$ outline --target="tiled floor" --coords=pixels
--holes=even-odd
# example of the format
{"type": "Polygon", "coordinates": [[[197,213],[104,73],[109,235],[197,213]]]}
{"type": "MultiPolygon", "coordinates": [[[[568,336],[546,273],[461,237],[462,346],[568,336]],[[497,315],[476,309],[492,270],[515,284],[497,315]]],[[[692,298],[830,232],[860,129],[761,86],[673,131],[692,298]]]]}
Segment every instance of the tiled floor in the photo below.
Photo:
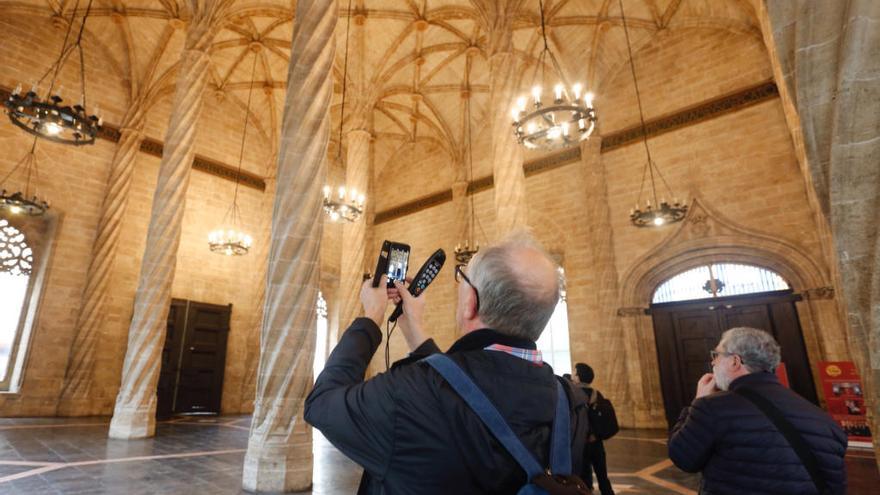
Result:
{"type": "MultiPolygon", "coordinates": [[[[159,423],[156,438],[134,441],[107,440],[108,422],[106,418],[46,419],[0,419],[0,494],[185,494],[208,493],[212,495],[240,494],[241,470],[247,441],[249,418],[245,416],[211,418],[186,417],[159,423]]],[[[698,484],[697,476],[684,473],[675,468],[667,458],[663,431],[622,431],[606,445],[610,473],[618,494],[694,494],[698,484]]],[[[315,438],[315,466],[313,494],[350,494],[356,492],[361,470],[316,433],[315,438]]],[[[854,452],[847,461],[851,483],[849,495],[873,493],[880,480],[872,454],[864,452],[854,452]]]]}

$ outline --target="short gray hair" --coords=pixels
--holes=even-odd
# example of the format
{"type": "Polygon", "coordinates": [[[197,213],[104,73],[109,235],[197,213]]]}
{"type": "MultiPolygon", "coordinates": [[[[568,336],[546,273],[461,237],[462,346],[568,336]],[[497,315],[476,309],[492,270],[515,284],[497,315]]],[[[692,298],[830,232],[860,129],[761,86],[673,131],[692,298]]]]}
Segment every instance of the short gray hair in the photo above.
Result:
{"type": "Polygon", "coordinates": [[[726,352],[740,356],[745,367],[751,372],[763,371],[774,372],[781,359],[781,349],[779,345],[771,334],[763,330],[747,327],[737,327],[727,330],[722,334],[720,346],[726,352]]]}
{"type": "Polygon", "coordinates": [[[519,232],[511,235],[502,241],[479,252],[472,260],[469,276],[479,294],[480,305],[478,315],[487,326],[501,333],[515,337],[537,341],[551,317],[559,299],[560,290],[557,263],[529,234],[519,232]],[[515,255],[525,250],[532,250],[544,257],[553,271],[554,284],[541,283],[542,274],[539,269],[523,273],[523,266],[517,266],[515,255]]]}

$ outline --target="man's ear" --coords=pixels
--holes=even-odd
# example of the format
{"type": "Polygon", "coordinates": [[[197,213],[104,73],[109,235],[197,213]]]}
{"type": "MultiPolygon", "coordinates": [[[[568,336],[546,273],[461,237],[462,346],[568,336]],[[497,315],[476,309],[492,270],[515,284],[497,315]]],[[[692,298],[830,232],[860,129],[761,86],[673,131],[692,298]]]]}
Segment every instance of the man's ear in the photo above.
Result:
{"type": "Polygon", "coordinates": [[[472,320],[476,318],[478,314],[476,304],[476,292],[472,289],[468,291],[464,301],[464,310],[463,315],[466,320],[472,320]]]}

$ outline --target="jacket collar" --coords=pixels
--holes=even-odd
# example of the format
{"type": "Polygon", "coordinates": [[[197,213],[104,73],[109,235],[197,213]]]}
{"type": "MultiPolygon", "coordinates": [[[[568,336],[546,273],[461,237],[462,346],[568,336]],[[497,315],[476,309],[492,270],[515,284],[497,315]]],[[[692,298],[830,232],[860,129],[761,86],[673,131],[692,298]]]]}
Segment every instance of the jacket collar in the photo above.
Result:
{"type": "Polygon", "coordinates": [[[765,384],[772,383],[779,384],[779,381],[777,377],[774,373],[766,372],[755,372],[737,378],[730,383],[729,389],[734,390],[739,387],[746,387],[752,385],[765,384]]]}
{"type": "Polygon", "coordinates": [[[451,353],[474,350],[480,350],[493,344],[499,344],[516,348],[536,350],[536,342],[525,339],[509,336],[492,329],[485,328],[468,333],[460,338],[448,349],[447,353],[451,353]]]}

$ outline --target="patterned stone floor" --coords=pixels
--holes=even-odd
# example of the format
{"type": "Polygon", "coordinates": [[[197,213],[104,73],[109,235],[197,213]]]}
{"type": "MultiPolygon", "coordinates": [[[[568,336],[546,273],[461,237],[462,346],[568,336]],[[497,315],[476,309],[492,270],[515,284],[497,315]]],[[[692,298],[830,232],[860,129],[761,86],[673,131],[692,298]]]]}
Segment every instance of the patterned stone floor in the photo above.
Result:
{"type": "MultiPolygon", "coordinates": [[[[135,441],[108,440],[107,435],[109,423],[108,418],[0,418],[0,494],[185,494],[208,493],[212,495],[240,494],[241,472],[250,419],[246,416],[186,417],[160,423],[155,438],[135,441]]],[[[663,431],[628,430],[606,443],[610,473],[618,494],[694,494],[698,484],[698,476],[680,472],[667,458],[663,431]]],[[[314,487],[310,493],[321,495],[351,494],[356,492],[361,470],[316,433],[314,487]]],[[[873,455],[868,452],[853,452],[847,460],[851,484],[849,494],[870,494],[880,481],[873,455]]]]}

